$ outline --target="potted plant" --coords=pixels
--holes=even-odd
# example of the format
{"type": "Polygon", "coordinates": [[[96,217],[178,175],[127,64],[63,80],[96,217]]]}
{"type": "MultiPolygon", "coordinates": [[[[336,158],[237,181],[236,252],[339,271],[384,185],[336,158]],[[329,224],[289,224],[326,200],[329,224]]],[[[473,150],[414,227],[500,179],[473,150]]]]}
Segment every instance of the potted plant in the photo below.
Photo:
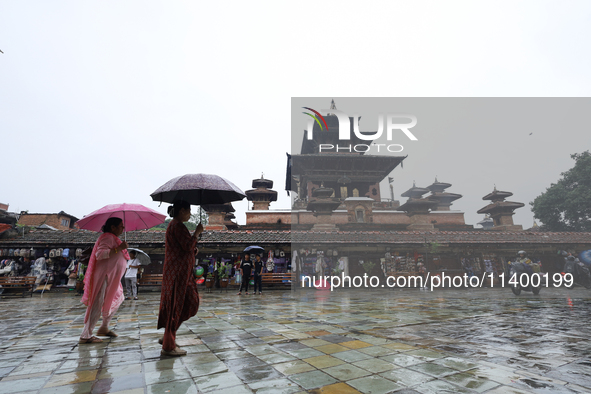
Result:
{"type": "Polygon", "coordinates": [[[84,290],[84,279],[85,275],[84,275],[86,267],[84,264],[79,264],[78,271],[77,279],[75,287],[76,291],[78,294],[82,294],[84,290]]]}
{"type": "Polygon", "coordinates": [[[229,274],[228,271],[231,269],[229,265],[225,264],[222,264],[219,270],[220,286],[222,288],[226,288],[228,285],[229,281],[228,276],[229,278],[229,274]]]}
{"type": "Polygon", "coordinates": [[[212,288],[214,284],[214,278],[212,274],[210,273],[206,273],[205,276],[205,284],[206,288],[212,288]]]}
{"type": "Polygon", "coordinates": [[[370,274],[375,266],[375,263],[371,261],[366,261],[368,262],[362,262],[361,264],[363,268],[366,273],[370,274]]]}

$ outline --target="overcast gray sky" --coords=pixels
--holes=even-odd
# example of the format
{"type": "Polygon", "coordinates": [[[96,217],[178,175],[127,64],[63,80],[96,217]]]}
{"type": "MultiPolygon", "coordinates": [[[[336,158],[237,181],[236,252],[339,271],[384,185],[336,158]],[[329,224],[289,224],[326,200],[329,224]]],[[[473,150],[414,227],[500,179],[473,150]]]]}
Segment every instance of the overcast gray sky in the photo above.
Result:
{"type": "MultiPolygon", "coordinates": [[[[170,178],[187,173],[214,173],[225,177],[244,190],[251,189],[251,180],[261,175],[274,180],[280,198],[271,208],[289,208],[289,199],[284,191],[285,153],[290,151],[291,97],[454,97],[589,96],[591,89],[589,40],[591,3],[584,1],[445,1],[396,1],[354,2],[332,1],[267,2],[41,1],[0,1],[0,81],[0,126],[3,166],[0,187],[0,202],[9,203],[11,211],[56,212],[63,210],[80,217],[109,203],[135,202],[166,212],[151,200],[149,194],[170,178]]],[[[557,180],[557,174],[573,166],[569,157],[549,163],[547,185],[557,180]]],[[[234,203],[239,224],[244,224],[247,201],[234,203]]],[[[529,228],[532,216],[527,206],[515,221],[529,228]]],[[[456,185],[453,178],[437,173],[441,179],[455,184],[449,191],[466,194],[467,186],[456,185]]],[[[485,141],[475,140],[470,149],[485,149],[485,141]]],[[[515,201],[528,202],[513,188],[497,186],[515,192],[515,201]]],[[[589,148],[578,144],[571,153],[589,148]]],[[[488,164],[473,162],[474,169],[488,164]]],[[[460,199],[453,207],[463,210],[460,199]]],[[[431,179],[417,180],[424,186],[431,179]]]]}

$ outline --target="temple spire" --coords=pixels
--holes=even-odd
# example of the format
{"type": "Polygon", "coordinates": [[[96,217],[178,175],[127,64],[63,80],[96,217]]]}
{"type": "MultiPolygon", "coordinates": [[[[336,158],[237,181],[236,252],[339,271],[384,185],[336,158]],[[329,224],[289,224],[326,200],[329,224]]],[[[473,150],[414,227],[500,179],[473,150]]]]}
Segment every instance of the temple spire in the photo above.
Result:
{"type": "MultiPolygon", "coordinates": [[[[331,110],[337,110],[334,100],[333,98],[331,101],[330,111],[331,110]]],[[[327,113],[327,116],[334,115],[333,113],[327,113]]]]}

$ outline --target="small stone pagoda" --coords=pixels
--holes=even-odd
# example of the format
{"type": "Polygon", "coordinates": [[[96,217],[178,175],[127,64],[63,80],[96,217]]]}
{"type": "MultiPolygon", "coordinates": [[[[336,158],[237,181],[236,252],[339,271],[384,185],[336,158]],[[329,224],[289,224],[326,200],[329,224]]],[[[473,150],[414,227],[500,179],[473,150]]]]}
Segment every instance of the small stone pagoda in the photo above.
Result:
{"type": "Polygon", "coordinates": [[[452,186],[448,183],[438,182],[437,178],[435,178],[435,182],[426,188],[432,193],[427,197],[428,200],[437,202],[437,206],[432,210],[437,211],[450,211],[450,207],[455,200],[460,199],[462,195],[453,193],[445,192],[445,188],[446,189],[452,186]]]}
{"type": "Polygon", "coordinates": [[[487,214],[483,220],[477,223],[477,224],[481,226],[483,230],[490,230],[494,225],[493,218],[492,220],[488,214],[487,214]]]}
{"type": "Polygon", "coordinates": [[[491,203],[477,211],[478,214],[489,214],[493,221],[493,225],[491,230],[506,231],[519,231],[523,230],[522,225],[515,225],[513,221],[514,210],[523,207],[525,204],[518,202],[506,201],[504,200],[514,194],[510,192],[502,191],[497,190],[495,185],[494,191],[483,197],[483,200],[490,200],[491,203]]]}
{"type": "Polygon", "coordinates": [[[273,201],[277,201],[277,192],[272,190],[273,184],[273,180],[264,179],[263,174],[261,174],[261,179],[254,179],[252,182],[252,186],[254,189],[246,191],[247,200],[253,202],[252,210],[269,210],[270,203],[273,201]]]}
{"type": "Polygon", "coordinates": [[[336,225],[331,221],[332,212],[341,204],[341,200],[338,198],[331,197],[334,193],[334,189],[325,187],[321,183],[321,187],[314,189],[312,196],[307,205],[306,209],[314,212],[314,216],[317,217],[317,221],[313,226],[312,231],[332,231],[336,230],[336,225]]]}
{"type": "Polygon", "coordinates": [[[225,216],[224,223],[224,224],[228,230],[234,230],[238,229],[238,224],[232,220],[235,220],[236,218],[233,212],[227,212],[225,216]]]}
{"type": "Polygon", "coordinates": [[[422,196],[431,191],[427,188],[416,187],[416,185],[413,181],[413,187],[400,195],[403,197],[407,197],[409,198],[406,203],[397,208],[397,211],[404,211],[409,216],[411,223],[407,228],[408,230],[417,231],[434,231],[435,228],[429,215],[430,210],[434,210],[438,205],[438,201],[434,201],[426,198],[422,198],[422,196]]]}
{"type": "Polygon", "coordinates": [[[226,214],[236,212],[231,203],[227,203],[223,204],[214,204],[202,205],[203,209],[207,212],[209,219],[208,223],[205,229],[214,231],[227,230],[226,221],[226,214]]]}

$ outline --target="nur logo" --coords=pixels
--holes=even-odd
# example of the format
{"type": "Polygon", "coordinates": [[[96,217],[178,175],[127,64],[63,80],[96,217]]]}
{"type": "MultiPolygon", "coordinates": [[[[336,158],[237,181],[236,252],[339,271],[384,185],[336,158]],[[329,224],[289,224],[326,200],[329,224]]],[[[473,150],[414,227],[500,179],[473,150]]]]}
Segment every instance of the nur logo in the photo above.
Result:
{"type": "MultiPolygon", "coordinates": [[[[323,127],[318,118],[319,116],[322,120],[322,121],[326,127],[327,132],[328,131],[328,127],[326,122],[323,116],[318,112],[311,108],[307,107],[301,107],[303,108],[313,112],[313,113],[317,115],[317,116],[314,115],[306,112],[302,112],[305,114],[313,118],[319,126],[322,131],[323,127]]],[[[309,138],[307,139],[310,139],[311,134],[309,134],[309,138]]]]}
{"type": "MultiPolygon", "coordinates": [[[[413,128],[417,124],[417,120],[416,116],[409,114],[378,114],[378,130],[374,133],[370,134],[359,130],[359,116],[355,113],[352,117],[353,121],[353,132],[358,139],[366,141],[373,141],[381,137],[385,127],[387,140],[392,142],[394,131],[400,130],[412,141],[418,140],[409,129],[413,128]],[[410,120],[410,122],[402,123],[399,120],[410,120]],[[387,120],[384,126],[384,116],[387,120]]],[[[319,144],[319,151],[343,151],[368,152],[372,147],[376,147],[379,153],[381,147],[385,147],[390,152],[402,152],[403,146],[399,144],[382,144],[372,143],[371,145],[365,144],[347,145],[319,144]]],[[[348,115],[342,111],[337,110],[334,107],[329,110],[321,108],[321,112],[337,116],[339,123],[339,141],[344,141],[351,140],[351,130],[350,119],[348,115]]],[[[310,117],[307,126],[307,139],[312,141],[314,121],[317,123],[322,132],[325,128],[328,132],[328,126],[324,117],[320,112],[308,107],[301,107],[313,113],[306,112],[302,112],[310,117]]]]}

